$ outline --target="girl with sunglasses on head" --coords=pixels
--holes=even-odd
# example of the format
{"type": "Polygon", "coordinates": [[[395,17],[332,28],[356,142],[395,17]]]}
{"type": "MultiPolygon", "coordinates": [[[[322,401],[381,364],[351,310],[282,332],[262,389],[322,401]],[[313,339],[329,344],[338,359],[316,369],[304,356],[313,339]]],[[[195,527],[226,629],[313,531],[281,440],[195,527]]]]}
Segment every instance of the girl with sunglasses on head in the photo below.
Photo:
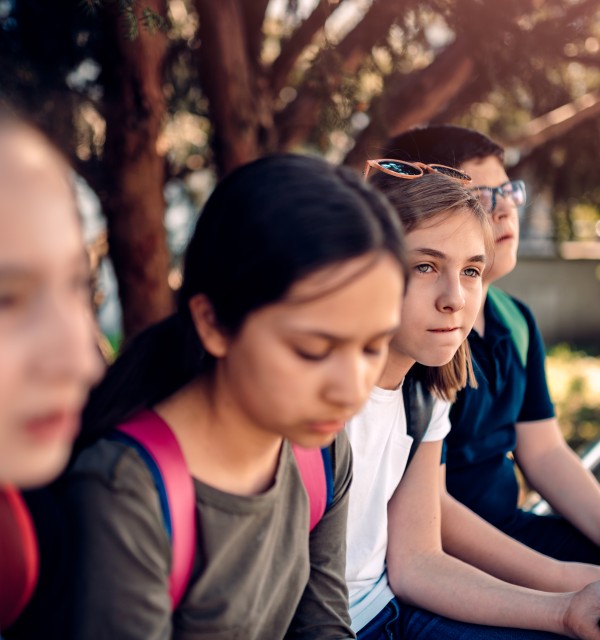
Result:
{"type": "Polygon", "coordinates": [[[0,634],[16,620],[34,590],[38,569],[38,546],[30,517],[19,490],[49,482],[62,471],[68,460],[79,425],[79,417],[89,389],[101,374],[102,364],[95,342],[95,327],[91,308],[90,271],[68,166],[63,157],[39,131],[4,109],[0,109],[0,634]]]}
{"type": "Polygon", "coordinates": [[[346,420],[362,406],[385,361],[389,340],[399,325],[405,268],[400,227],[386,201],[348,169],[336,168],[316,158],[285,155],[261,159],[234,171],[217,186],[204,207],[186,253],[177,313],[133,339],[94,392],[87,408],[76,457],[56,490],[72,533],[61,593],[64,606],[48,600],[43,614],[32,612],[32,617],[54,621],[53,638],[85,640],[96,638],[237,638],[351,638],[344,576],[347,494],[351,476],[350,448],[342,431],[346,420]],[[178,442],[192,478],[197,530],[191,574],[177,606],[169,593],[170,565],[175,561],[153,477],[139,450],[114,435],[114,427],[138,421],[166,426],[178,442]],[[325,449],[332,468],[332,501],[316,526],[309,533],[309,500],[293,447],[325,449]],[[50,607],[61,610],[53,619],[50,607]]]}
{"type": "Polygon", "coordinates": [[[463,170],[473,176],[472,188],[486,210],[494,230],[495,260],[484,281],[484,300],[469,339],[479,382],[478,390],[466,388],[460,392],[450,414],[452,429],[446,441],[447,452],[445,468],[448,490],[454,497],[507,534],[539,552],[559,560],[600,564],[600,484],[569,446],[561,430],[550,395],[546,376],[544,343],[534,315],[528,306],[494,286],[496,281],[510,273],[517,265],[520,228],[519,208],[526,203],[523,181],[509,179],[504,166],[504,149],[479,131],[452,125],[436,125],[407,131],[387,143],[385,148],[397,150],[399,157],[426,162],[441,162],[463,170]],[[544,515],[520,509],[517,465],[529,484],[553,508],[553,513],[544,515]]]}
{"type": "Polygon", "coordinates": [[[360,640],[486,638],[499,640],[556,638],[555,633],[582,638],[599,638],[600,584],[590,586],[580,593],[546,593],[534,587],[561,583],[563,590],[580,588],[599,577],[597,568],[581,564],[566,568],[512,541],[460,505],[442,511],[439,469],[443,440],[450,428],[448,412],[459,388],[474,384],[467,339],[481,305],[484,275],[493,261],[493,239],[489,221],[476,196],[468,190],[468,176],[444,168],[410,164],[399,160],[370,161],[371,182],[388,197],[403,224],[411,274],[403,305],[401,328],[392,339],[385,369],[363,410],[348,423],[347,431],[354,453],[354,473],[349,508],[346,575],[349,588],[352,625],[360,640]],[[422,439],[415,453],[415,436],[422,439]]]}

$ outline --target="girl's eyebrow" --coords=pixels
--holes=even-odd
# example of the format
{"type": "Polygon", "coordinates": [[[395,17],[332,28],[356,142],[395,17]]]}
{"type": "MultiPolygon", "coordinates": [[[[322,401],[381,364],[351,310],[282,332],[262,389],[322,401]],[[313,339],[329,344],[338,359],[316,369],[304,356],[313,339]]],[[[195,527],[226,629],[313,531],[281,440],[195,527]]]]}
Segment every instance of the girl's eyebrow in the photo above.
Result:
{"type": "MultiPolygon", "coordinates": [[[[418,254],[426,255],[442,260],[447,260],[448,258],[447,254],[435,249],[429,248],[419,248],[411,250],[418,254]]],[[[467,258],[467,262],[483,263],[484,265],[487,261],[485,254],[477,254],[469,258],[467,258]]]]}
{"type": "MultiPolygon", "coordinates": [[[[8,263],[2,264],[0,261],[0,280],[21,281],[35,280],[38,276],[38,268],[29,265],[25,263],[8,263]]],[[[74,254],[70,260],[69,267],[75,269],[81,268],[90,271],[90,260],[87,252],[84,250],[74,254]]]]}
{"type": "Polygon", "coordinates": [[[8,281],[12,283],[21,281],[26,282],[36,279],[34,273],[30,270],[24,267],[9,265],[0,265],[0,281],[8,281]]]}

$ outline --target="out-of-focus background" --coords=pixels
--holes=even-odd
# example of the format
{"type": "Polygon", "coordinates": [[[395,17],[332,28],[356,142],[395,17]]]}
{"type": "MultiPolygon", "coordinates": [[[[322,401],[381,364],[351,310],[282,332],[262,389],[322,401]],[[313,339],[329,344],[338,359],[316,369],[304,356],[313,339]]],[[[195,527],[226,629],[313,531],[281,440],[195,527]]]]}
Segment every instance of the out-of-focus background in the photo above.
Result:
{"type": "Polygon", "coordinates": [[[200,207],[217,179],[238,165],[269,152],[289,150],[316,154],[361,169],[366,157],[380,157],[385,139],[410,127],[430,123],[454,123],[477,128],[505,145],[509,176],[526,179],[529,201],[523,211],[520,266],[499,285],[531,304],[550,353],[548,364],[551,387],[564,431],[576,449],[600,434],[600,4],[594,0],[227,0],[0,0],[0,94],[30,114],[63,148],[76,168],[87,237],[99,271],[99,323],[113,346],[172,311],[179,280],[180,255],[200,207]]]}

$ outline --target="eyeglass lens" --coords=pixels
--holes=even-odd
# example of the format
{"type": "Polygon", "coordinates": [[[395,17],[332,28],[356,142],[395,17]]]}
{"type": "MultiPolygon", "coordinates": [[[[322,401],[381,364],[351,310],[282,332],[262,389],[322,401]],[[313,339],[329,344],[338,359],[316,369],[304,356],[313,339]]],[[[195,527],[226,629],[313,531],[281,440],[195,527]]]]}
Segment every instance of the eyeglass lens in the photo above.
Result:
{"type": "Polygon", "coordinates": [[[522,180],[508,182],[501,186],[492,188],[490,187],[477,188],[481,203],[486,211],[490,213],[495,210],[497,203],[497,198],[499,195],[505,198],[510,198],[517,208],[525,203],[525,186],[522,180]]]}

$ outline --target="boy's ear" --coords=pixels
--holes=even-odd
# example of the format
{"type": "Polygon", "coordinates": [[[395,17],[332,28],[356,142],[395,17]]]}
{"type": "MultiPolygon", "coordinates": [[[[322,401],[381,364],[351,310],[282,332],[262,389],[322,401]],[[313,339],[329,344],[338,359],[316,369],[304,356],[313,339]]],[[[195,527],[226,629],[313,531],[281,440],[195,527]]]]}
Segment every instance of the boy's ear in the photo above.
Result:
{"type": "Polygon", "coordinates": [[[216,358],[222,358],[227,354],[228,348],[228,338],[218,324],[211,300],[204,294],[197,294],[189,299],[189,307],[193,323],[204,348],[208,352],[216,358]]]}

